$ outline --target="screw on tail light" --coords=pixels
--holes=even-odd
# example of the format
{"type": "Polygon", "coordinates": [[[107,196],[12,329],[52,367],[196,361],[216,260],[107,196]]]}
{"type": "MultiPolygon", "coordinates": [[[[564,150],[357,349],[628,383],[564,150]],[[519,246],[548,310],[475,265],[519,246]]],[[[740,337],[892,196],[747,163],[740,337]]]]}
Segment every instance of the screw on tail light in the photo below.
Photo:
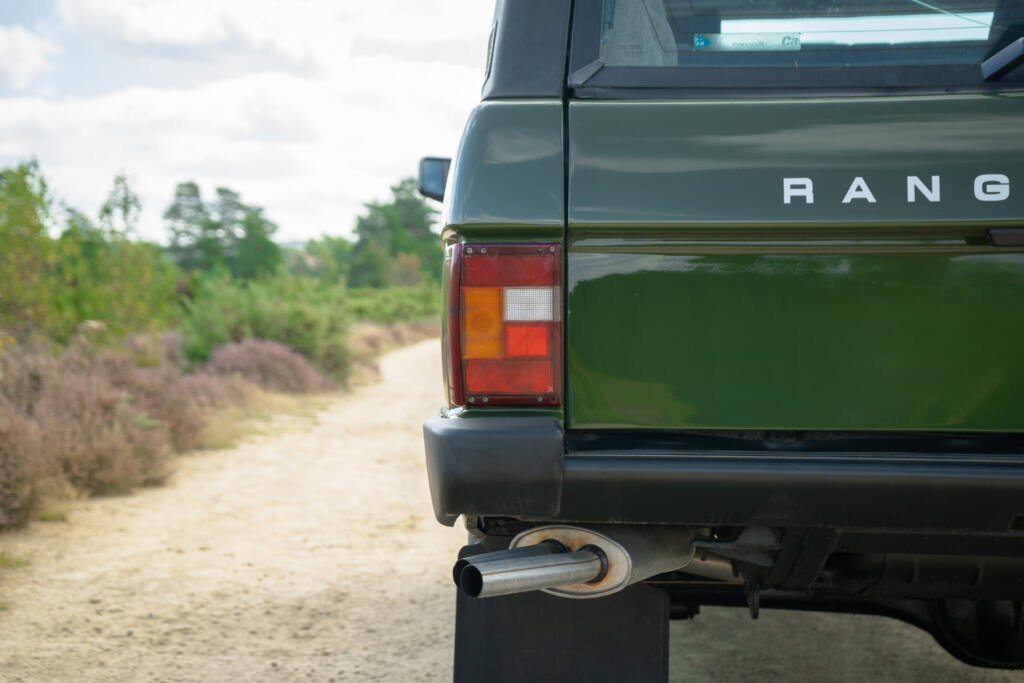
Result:
{"type": "Polygon", "coordinates": [[[453,403],[459,405],[559,405],[561,401],[561,269],[560,246],[556,244],[476,245],[450,247],[447,280],[449,300],[447,377],[453,403]]]}

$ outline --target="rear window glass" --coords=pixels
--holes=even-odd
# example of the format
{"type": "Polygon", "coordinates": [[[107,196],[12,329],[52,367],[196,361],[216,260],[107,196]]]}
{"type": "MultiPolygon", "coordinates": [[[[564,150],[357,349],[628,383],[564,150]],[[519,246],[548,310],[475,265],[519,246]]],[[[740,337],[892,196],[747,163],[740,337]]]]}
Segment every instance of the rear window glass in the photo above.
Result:
{"type": "MultiPolygon", "coordinates": [[[[668,0],[602,0],[578,15],[577,29],[591,35],[574,37],[574,67],[596,59],[604,71],[592,85],[660,86],[713,85],[756,85],[749,72],[759,71],[769,79],[764,85],[843,85],[847,76],[851,85],[938,85],[943,81],[943,67],[949,86],[982,81],[979,64],[1024,34],[1024,0],[959,0],[951,2],[916,0],[869,0],[858,2],[668,0]],[[695,79],[684,72],[700,69],[702,74],[695,79]]],[[[1024,65],[1003,81],[1019,82],[1024,65]]]]}

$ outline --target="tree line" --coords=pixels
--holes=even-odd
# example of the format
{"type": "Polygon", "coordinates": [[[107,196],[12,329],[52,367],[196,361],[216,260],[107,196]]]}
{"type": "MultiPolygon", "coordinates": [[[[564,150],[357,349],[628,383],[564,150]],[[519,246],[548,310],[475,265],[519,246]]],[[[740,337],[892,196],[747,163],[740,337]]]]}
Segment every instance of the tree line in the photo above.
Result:
{"type": "Polygon", "coordinates": [[[37,163],[33,161],[0,170],[0,277],[5,284],[0,289],[0,341],[36,337],[64,343],[87,321],[99,321],[107,332],[116,336],[177,325],[188,304],[212,288],[202,283],[212,280],[221,285],[244,287],[250,282],[265,282],[294,291],[296,277],[309,283],[298,287],[358,289],[427,286],[439,280],[443,252],[431,227],[437,212],[416,194],[415,181],[406,178],[392,187],[389,201],[369,202],[354,224],[354,238],[327,236],[311,240],[299,249],[284,249],[273,239],[279,228],[258,205],[245,201],[237,191],[219,186],[207,200],[196,182],[179,182],[163,215],[169,239],[165,246],[141,239],[137,229],[142,203],[123,174],[118,176],[95,218],[56,201],[37,163]]]}
{"type": "MultiPolygon", "coordinates": [[[[413,286],[425,279],[439,280],[442,260],[438,237],[430,230],[437,212],[418,196],[415,180],[408,178],[391,187],[391,201],[366,203],[366,212],[357,218],[354,228],[355,240],[336,236],[325,236],[308,242],[300,252],[290,254],[286,264],[292,272],[332,282],[345,281],[352,287],[413,286]]],[[[170,236],[169,254],[177,264],[187,270],[206,272],[225,271],[239,279],[253,279],[276,272],[285,262],[283,251],[272,239],[279,227],[266,217],[262,208],[244,203],[238,193],[224,187],[216,187],[214,200],[204,201],[197,183],[185,182],[177,185],[172,202],[164,214],[170,236]]]]}

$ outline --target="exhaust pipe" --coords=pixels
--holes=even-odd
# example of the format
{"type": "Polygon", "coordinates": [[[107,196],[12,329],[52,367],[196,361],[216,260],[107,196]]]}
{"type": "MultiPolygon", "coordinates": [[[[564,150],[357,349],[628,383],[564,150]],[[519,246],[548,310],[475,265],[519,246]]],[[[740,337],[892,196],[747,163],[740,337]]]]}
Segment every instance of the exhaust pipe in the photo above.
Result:
{"type": "Polygon", "coordinates": [[[491,597],[584,582],[598,581],[606,570],[607,563],[599,549],[586,548],[575,552],[559,552],[537,556],[523,556],[478,564],[469,564],[461,571],[459,584],[464,593],[471,597],[491,597]]]}
{"type": "Polygon", "coordinates": [[[456,586],[460,586],[460,578],[462,573],[467,566],[493,563],[518,558],[538,557],[554,553],[567,552],[567,548],[555,540],[546,540],[538,544],[477,555],[458,559],[453,568],[453,579],[456,586]]]}
{"type": "Polygon", "coordinates": [[[488,597],[537,590],[564,597],[589,598],[609,595],[657,574],[680,569],[699,576],[726,581],[734,580],[730,562],[715,557],[697,558],[688,533],[673,527],[605,525],[589,528],[558,525],[534,528],[521,533],[513,539],[509,549],[462,559],[453,567],[453,577],[461,590],[470,597],[488,597]]]}

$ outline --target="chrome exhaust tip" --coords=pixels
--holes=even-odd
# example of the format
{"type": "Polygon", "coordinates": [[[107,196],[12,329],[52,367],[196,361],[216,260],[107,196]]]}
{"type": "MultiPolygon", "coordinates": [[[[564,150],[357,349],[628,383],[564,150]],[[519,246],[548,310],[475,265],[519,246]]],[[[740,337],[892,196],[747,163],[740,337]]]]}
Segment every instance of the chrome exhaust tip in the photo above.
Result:
{"type": "Polygon", "coordinates": [[[628,586],[661,573],[682,569],[690,573],[718,580],[730,580],[732,563],[721,558],[696,558],[689,531],[681,527],[625,525],[602,525],[589,528],[561,525],[531,528],[512,539],[509,549],[459,559],[453,568],[453,580],[465,595],[476,599],[537,590],[564,597],[591,598],[613,594],[628,586]]]}
{"type": "Polygon", "coordinates": [[[458,559],[452,570],[453,580],[456,586],[460,586],[460,578],[463,571],[470,565],[477,565],[517,558],[537,557],[559,552],[567,552],[566,548],[556,540],[550,539],[534,545],[480,554],[458,559]]]}
{"type": "Polygon", "coordinates": [[[607,570],[607,560],[598,548],[583,548],[576,552],[547,552],[526,556],[511,557],[475,564],[467,564],[460,573],[459,588],[470,597],[491,597],[554,587],[569,584],[599,580],[607,570]]]}

